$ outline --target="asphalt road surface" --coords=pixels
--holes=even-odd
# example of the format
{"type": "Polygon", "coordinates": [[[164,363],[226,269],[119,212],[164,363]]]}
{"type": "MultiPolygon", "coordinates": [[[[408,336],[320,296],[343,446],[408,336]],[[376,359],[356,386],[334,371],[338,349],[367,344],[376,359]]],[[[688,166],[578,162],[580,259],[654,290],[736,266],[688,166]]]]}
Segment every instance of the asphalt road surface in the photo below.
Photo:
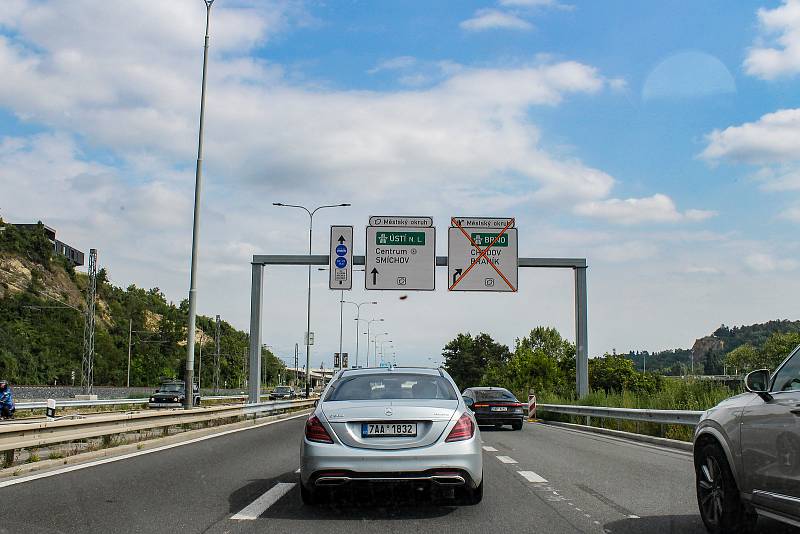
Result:
{"type": "MultiPolygon", "coordinates": [[[[303,429],[304,416],[179,446],[6,486],[0,481],[0,534],[97,533],[331,533],[376,532],[414,534],[419,532],[486,533],[705,533],[697,511],[691,457],[688,453],[539,424],[526,424],[522,431],[483,429],[485,483],[483,503],[473,507],[432,503],[428,494],[362,492],[325,506],[309,507],[301,505],[298,482],[299,443],[303,429]]],[[[799,532],[761,518],[758,531],[771,534],[799,532]]]]}

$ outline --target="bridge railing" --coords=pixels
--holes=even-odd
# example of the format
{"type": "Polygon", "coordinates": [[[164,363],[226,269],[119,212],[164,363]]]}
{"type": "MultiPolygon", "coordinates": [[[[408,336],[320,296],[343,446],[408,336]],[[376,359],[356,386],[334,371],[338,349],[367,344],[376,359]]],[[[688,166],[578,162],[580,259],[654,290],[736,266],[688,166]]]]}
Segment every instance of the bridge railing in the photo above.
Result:
{"type": "Polygon", "coordinates": [[[553,413],[594,418],[617,419],[670,425],[674,424],[681,425],[696,426],[704,412],[691,410],[667,410],[622,408],[587,406],[569,405],[537,404],[537,412],[553,413]]]}

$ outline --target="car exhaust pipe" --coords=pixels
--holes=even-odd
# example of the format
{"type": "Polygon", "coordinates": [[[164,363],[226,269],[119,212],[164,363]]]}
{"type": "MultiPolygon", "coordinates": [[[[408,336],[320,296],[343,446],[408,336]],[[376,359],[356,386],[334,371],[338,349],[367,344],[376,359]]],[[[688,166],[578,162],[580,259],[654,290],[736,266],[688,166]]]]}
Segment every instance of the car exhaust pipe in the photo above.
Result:
{"type": "Polygon", "coordinates": [[[344,484],[350,481],[350,478],[345,476],[322,476],[317,479],[315,483],[318,486],[339,486],[344,484]]]}
{"type": "Polygon", "coordinates": [[[434,482],[439,485],[446,486],[462,486],[466,484],[465,480],[462,476],[455,474],[442,474],[440,475],[434,475],[429,478],[434,482]]]}

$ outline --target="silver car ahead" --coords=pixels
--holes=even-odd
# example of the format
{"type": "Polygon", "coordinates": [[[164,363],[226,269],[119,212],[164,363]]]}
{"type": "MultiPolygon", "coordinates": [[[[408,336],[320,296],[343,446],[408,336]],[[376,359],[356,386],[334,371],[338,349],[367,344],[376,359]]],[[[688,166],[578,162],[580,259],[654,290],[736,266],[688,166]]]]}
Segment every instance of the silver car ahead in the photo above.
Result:
{"type": "Polygon", "coordinates": [[[339,372],[325,389],[314,411],[307,420],[301,451],[301,494],[304,504],[316,504],[323,493],[327,494],[337,487],[367,484],[399,484],[447,490],[466,504],[476,504],[482,500],[482,453],[480,435],[474,416],[467,407],[451,377],[441,369],[394,368],[347,369],[339,372]]]}

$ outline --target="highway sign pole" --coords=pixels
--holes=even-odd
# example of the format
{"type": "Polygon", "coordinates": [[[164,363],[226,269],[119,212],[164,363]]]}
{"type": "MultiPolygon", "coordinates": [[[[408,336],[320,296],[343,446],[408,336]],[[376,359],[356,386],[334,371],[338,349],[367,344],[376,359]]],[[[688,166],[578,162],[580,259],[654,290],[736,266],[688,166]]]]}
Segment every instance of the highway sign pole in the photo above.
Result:
{"type": "Polygon", "coordinates": [[[204,123],[204,117],[209,40],[209,28],[211,8],[214,0],[204,0],[207,9],[201,89],[201,99],[198,144],[198,153],[196,165],[196,175],[193,222],[190,279],[187,354],[185,370],[185,384],[184,409],[193,409],[194,397],[193,383],[194,379],[194,347],[195,343],[196,299],[197,290],[196,283],[197,264],[199,237],[200,206],[202,187],[202,158],[204,123]]]}
{"type": "Polygon", "coordinates": [[[248,403],[256,403],[260,401],[261,385],[260,375],[261,371],[261,313],[263,302],[263,278],[264,264],[253,261],[252,266],[251,301],[250,328],[250,354],[248,390],[248,403]]]}
{"type": "MultiPolygon", "coordinates": [[[[585,258],[541,258],[519,257],[518,268],[558,268],[571,269],[575,272],[576,348],[576,382],[578,397],[584,397],[588,392],[588,323],[586,274],[587,264],[585,258]]],[[[328,265],[330,258],[326,255],[307,256],[303,255],[254,255],[252,259],[254,274],[258,265],[261,269],[265,265],[289,265],[304,266],[308,265],[323,266],[328,265]]],[[[261,290],[261,279],[254,276],[253,281],[254,286],[251,292],[251,345],[252,347],[254,332],[260,337],[261,290]],[[256,292],[256,282],[258,282],[258,287],[256,292]]],[[[448,267],[448,256],[436,256],[436,267],[448,267]]],[[[365,265],[365,256],[353,256],[353,264],[357,266],[365,265]]]]}

